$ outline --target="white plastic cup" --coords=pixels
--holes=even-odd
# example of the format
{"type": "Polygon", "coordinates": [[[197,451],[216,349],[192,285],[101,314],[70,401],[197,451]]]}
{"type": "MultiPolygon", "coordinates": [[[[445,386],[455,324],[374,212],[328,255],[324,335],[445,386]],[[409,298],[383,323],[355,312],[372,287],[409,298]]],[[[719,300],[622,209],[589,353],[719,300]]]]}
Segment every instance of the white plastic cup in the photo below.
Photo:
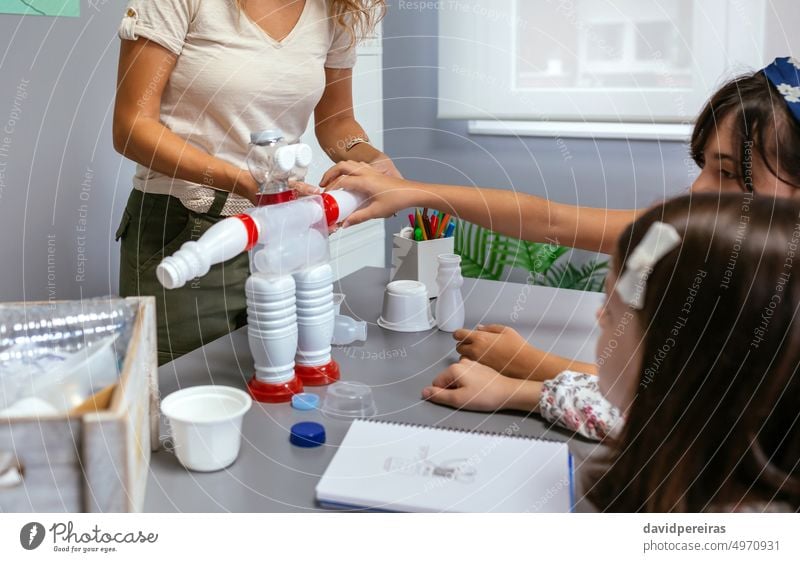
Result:
{"type": "Polygon", "coordinates": [[[382,314],[378,321],[379,326],[390,330],[402,332],[413,332],[430,330],[435,324],[431,313],[427,290],[425,284],[419,281],[405,280],[400,280],[388,283],[384,295],[382,314]]]}
{"type": "Polygon", "coordinates": [[[252,400],[247,393],[232,387],[210,385],[187,388],[172,393],[161,401],[161,411],[169,421],[177,459],[188,469],[200,472],[210,472],[223,469],[231,465],[237,458],[241,448],[241,431],[243,415],[251,408],[252,400]]]}

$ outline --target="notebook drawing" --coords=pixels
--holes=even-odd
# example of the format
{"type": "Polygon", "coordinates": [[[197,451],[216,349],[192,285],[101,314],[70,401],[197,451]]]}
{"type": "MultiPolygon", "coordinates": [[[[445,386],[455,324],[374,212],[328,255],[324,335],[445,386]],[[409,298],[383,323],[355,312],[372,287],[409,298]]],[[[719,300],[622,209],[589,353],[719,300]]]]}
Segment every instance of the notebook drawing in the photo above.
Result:
{"type": "Polygon", "coordinates": [[[316,488],[317,500],[325,507],[414,512],[568,512],[572,504],[572,481],[571,458],[566,444],[525,438],[504,434],[490,434],[356,419],[316,488]]]}

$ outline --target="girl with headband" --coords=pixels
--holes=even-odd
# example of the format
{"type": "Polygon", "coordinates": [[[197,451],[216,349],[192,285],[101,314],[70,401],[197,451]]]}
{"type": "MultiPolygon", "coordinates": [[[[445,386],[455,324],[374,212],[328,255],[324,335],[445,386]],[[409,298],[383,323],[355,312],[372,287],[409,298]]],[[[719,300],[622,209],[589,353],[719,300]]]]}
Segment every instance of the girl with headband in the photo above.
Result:
{"type": "MultiPolygon", "coordinates": [[[[800,60],[790,57],[777,59],[763,70],[739,77],[722,86],[708,101],[697,119],[690,145],[691,154],[701,171],[691,188],[692,193],[743,193],[771,197],[794,197],[800,194],[800,60]]],[[[377,217],[386,217],[406,207],[424,206],[455,214],[462,219],[495,229],[500,233],[535,241],[549,240],[592,251],[611,253],[622,232],[643,211],[598,209],[559,204],[531,195],[502,190],[436,185],[384,177],[367,166],[352,162],[342,162],[327,172],[322,183],[327,188],[342,187],[364,193],[370,197],[370,203],[348,219],[344,226],[377,217]]],[[[530,345],[512,327],[492,325],[456,331],[457,349],[462,356],[481,363],[512,379],[545,381],[554,407],[541,409],[543,415],[589,437],[602,439],[618,421],[619,414],[602,399],[596,399],[596,366],[546,353],[530,345]]],[[[471,408],[486,409],[486,403],[472,402],[471,408]]],[[[299,186],[301,190],[314,191],[310,186],[299,186]]]]}
{"type": "Polygon", "coordinates": [[[795,320],[800,303],[800,202],[788,199],[752,198],[739,194],[708,194],[674,199],[645,213],[625,230],[618,242],[606,282],[607,300],[601,311],[599,348],[618,337],[619,350],[600,366],[599,388],[609,401],[627,413],[625,425],[612,442],[606,466],[583,478],[590,504],[601,511],[648,512],[691,511],[798,511],[800,504],[800,326],[795,320]],[[727,276],[730,257],[738,249],[740,263],[736,275],[727,276]],[[624,317],[631,316],[627,331],[617,337],[617,327],[624,317]],[[738,227],[744,214],[749,218],[747,232],[741,239],[738,227]]]}

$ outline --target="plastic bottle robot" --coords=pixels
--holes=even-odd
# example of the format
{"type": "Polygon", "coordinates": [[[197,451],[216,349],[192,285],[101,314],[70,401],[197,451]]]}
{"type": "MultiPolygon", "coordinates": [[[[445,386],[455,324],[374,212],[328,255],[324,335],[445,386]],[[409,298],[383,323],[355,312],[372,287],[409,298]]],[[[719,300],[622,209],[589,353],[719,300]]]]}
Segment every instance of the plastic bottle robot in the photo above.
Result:
{"type": "Polygon", "coordinates": [[[303,179],[310,161],[311,149],[305,144],[286,144],[278,130],[251,134],[252,148],[248,158],[248,167],[259,184],[259,205],[244,213],[218,222],[196,241],[188,241],[173,255],[164,259],[155,271],[158,279],[167,290],[180,287],[192,279],[205,275],[212,265],[226,261],[247,250],[250,254],[251,275],[246,282],[249,345],[255,362],[255,374],[247,385],[253,398],[262,402],[287,402],[306,385],[314,386],[328,384],[339,379],[339,366],[331,357],[331,343],[334,330],[333,275],[328,244],[329,228],[342,221],[363,202],[358,195],[340,190],[298,199],[288,187],[288,179],[303,179]]]}

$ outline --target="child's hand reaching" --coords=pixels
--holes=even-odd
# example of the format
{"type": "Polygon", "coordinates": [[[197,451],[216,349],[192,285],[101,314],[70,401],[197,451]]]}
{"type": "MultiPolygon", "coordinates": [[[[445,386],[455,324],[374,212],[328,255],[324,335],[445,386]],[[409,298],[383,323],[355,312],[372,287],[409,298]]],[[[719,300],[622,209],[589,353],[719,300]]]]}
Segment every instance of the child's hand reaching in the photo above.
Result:
{"type": "Polygon", "coordinates": [[[422,390],[422,398],[433,402],[453,407],[481,411],[494,411],[502,409],[513,409],[531,412],[537,410],[541,394],[541,383],[509,378],[486,366],[462,357],[460,362],[453,364],[435,378],[431,385],[422,390]]]}
{"type": "Polygon", "coordinates": [[[456,349],[461,356],[481,363],[505,375],[516,378],[525,379],[530,378],[537,365],[537,350],[528,344],[526,340],[516,331],[511,327],[494,324],[486,326],[478,325],[475,330],[461,329],[454,331],[453,336],[457,342],[456,349]]]}
{"type": "Polygon", "coordinates": [[[401,210],[411,207],[417,206],[419,191],[413,182],[389,175],[366,163],[350,161],[344,161],[338,163],[325,173],[319,184],[327,190],[343,189],[360,193],[367,197],[365,205],[351,215],[344,221],[343,226],[352,226],[373,218],[384,218],[389,217],[401,210]]]}

